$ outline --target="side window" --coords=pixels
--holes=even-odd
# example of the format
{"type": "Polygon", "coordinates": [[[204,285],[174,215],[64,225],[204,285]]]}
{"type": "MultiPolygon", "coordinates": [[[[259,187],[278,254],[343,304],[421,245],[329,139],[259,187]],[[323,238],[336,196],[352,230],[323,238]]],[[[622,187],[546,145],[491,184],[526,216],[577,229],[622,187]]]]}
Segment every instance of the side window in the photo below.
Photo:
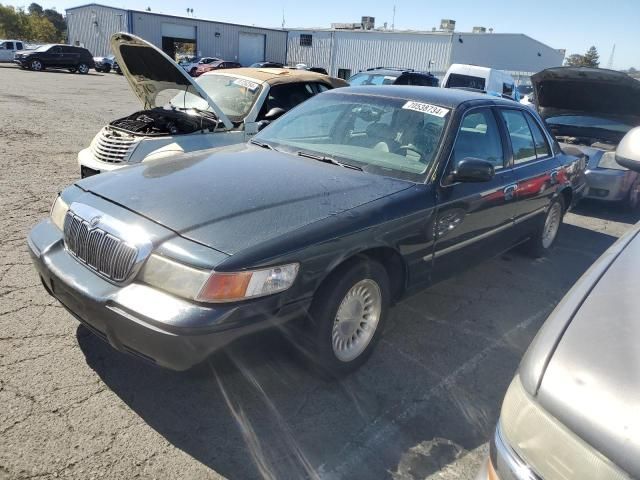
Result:
{"type": "Polygon", "coordinates": [[[531,160],[536,159],[536,151],[534,141],[527,121],[523,113],[518,110],[508,110],[502,109],[501,114],[505,122],[506,126],[511,142],[515,164],[523,163],[531,160]]]}
{"type": "Polygon", "coordinates": [[[314,85],[317,92],[317,93],[321,93],[325,91],[329,90],[329,87],[326,85],[322,83],[315,83],[314,85]]]}
{"type": "Polygon", "coordinates": [[[286,112],[314,95],[311,85],[304,83],[292,83],[290,84],[274,85],[269,91],[268,97],[262,110],[263,114],[267,112],[272,108],[276,107],[283,108],[286,112]]]}
{"type": "Polygon", "coordinates": [[[542,158],[550,156],[550,148],[545,136],[538,123],[527,113],[525,116],[532,132],[535,145],[536,154],[537,158],[542,158]]]}
{"type": "Polygon", "coordinates": [[[49,53],[58,54],[62,52],[61,47],[57,46],[50,48],[47,53],[49,53]]]}
{"type": "Polygon", "coordinates": [[[10,41],[6,42],[5,43],[5,48],[8,50],[13,50],[14,48],[14,42],[8,42],[10,41]]]}
{"type": "Polygon", "coordinates": [[[471,111],[466,114],[462,121],[454,146],[452,155],[454,160],[453,168],[456,168],[459,162],[465,158],[471,157],[486,160],[492,163],[496,170],[504,167],[504,156],[501,139],[496,120],[491,110],[486,108],[471,111]]]}
{"type": "Polygon", "coordinates": [[[16,49],[19,50],[23,50],[23,44],[21,42],[17,42],[16,45],[16,49]]]}
{"type": "Polygon", "coordinates": [[[345,69],[341,68],[339,69],[338,70],[338,78],[345,79],[345,80],[349,78],[351,75],[351,69],[345,69]]]}
{"type": "Polygon", "coordinates": [[[403,74],[398,77],[397,77],[393,83],[393,84],[398,85],[411,85],[413,84],[413,80],[409,74],[403,74]]]}
{"type": "Polygon", "coordinates": [[[503,83],[503,89],[502,94],[507,96],[511,97],[513,96],[514,86],[513,84],[507,83],[503,83]]]}

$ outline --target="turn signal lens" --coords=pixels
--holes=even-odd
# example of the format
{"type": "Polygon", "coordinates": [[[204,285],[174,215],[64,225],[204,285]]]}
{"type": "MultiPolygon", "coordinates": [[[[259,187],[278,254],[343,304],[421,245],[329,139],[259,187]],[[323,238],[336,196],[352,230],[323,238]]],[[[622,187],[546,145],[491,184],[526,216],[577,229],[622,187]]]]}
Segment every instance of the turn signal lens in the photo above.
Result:
{"type": "Polygon", "coordinates": [[[268,295],[286,290],[293,284],[298,272],[299,264],[295,263],[261,270],[231,273],[224,273],[214,272],[203,286],[197,298],[198,301],[207,302],[230,302],[268,295]]]}
{"type": "Polygon", "coordinates": [[[64,230],[64,220],[67,213],[69,209],[68,205],[62,200],[61,196],[58,196],[55,201],[52,207],[50,215],[53,224],[61,230],[64,230]]]}

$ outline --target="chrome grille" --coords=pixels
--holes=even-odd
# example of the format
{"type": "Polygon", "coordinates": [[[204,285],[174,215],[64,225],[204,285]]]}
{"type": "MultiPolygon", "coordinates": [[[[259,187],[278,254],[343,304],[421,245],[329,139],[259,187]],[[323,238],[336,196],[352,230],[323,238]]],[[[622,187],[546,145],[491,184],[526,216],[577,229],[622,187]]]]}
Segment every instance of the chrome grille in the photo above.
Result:
{"type": "Polygon", "coordinates": [[[91,269],[116,282],[122,282],[128,278],[136,261],[137,249],[111,234],[99,228],[92,228],[87,221],[69,211],[66,216],[64,224],[64,237],[67,250],[75,257],[91,269]]]}
{"type": "Polygon", "coordinates": [[[98,135],[92,146],[92,150],[96,159],[108,163],[121,163],[127,161],[131,153],[137,144],[139,140],[135,137],[126,133],[114,130],[109,127],[104,127],[98,135]]]}

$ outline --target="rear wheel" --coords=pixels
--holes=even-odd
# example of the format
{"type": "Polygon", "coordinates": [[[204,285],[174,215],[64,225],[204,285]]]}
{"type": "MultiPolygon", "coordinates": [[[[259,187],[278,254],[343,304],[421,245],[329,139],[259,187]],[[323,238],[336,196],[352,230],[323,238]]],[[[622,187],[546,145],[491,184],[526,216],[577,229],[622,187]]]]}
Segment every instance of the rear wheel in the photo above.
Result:
{"type": "Polygon", "coordinates": [[[386,319],[390,301],[390,286],[388,276],[383,266],[377,262],[369,260],[363,260],[338,271],[327,280],[315,296],[310,312],[310,328],[303,334],[306,351],[317,369],[324,375],[342,376],[356,369],[364,363],[379,340],[386,319]]]}
{"type": "Polygon", "coordinates": [[[561,225],[564,213],[564,203],[561,196],[554,199],[547,210],[544,219],[536,229],[533,235],[524,245],[526,252],[536,258],[544,256],[554,244],[557,238],[557,235],[561,225]]]}
{"type": "Polygon", "coordinates": [[[108,65],[104,67],[102,71],[104,73],[109,73],[111,69],[112,68],[108,65]]]}
{"type": "Polygon", "coordinates": [[[85,63],[81,63],[77,65],[77,69],[78,73],[83,74],[87,74],[89,71],[89,66],[85,63]]]}
{"type": "Polygon", "coordinates": [[[630,188],[626,201],[626,206],[628,210],[632,211],[636,211],[640,206],[640,176],[638,176],[633,183],[630,188]]]}
{"type": "Polygon", "coordinates": [[[40,60],[35,59],[31,61],[29,65],[29,68],[34,71],[42,71],[44,68],[44,66],[40,60]]]}

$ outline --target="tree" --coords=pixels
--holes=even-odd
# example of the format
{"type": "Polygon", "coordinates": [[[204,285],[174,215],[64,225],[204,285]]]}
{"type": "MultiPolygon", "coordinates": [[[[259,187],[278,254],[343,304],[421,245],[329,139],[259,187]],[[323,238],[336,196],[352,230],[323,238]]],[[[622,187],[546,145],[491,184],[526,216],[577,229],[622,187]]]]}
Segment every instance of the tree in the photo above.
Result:
{"type": "Polygon", "coordinates": [[[28,28],[24,36],[27,40],[46,43],[56,43],[60,39],[59,34],[55,27],[47,18],[35,15],[28,15],[28,28]]]}
{"type": "Polygon", "coordinates": [[[28,10],[29,15],[33,15],[42,16],[44,12],[42,7],[39,4],[35,3],[31,3],[28,8],[27,10],[28,10]]]}
{"type": "Polygon", "coordinates": [[[584,56],[579,54],[573,54],[566,58],[565,65],[568,66],[575,67],[584,66],[584,56]]]}
{"type": "Polygon", "coordinates": [[[636,68],[632,67],[630,67],[628,71],[629,74],[634,74],[638,72],[636,68]]]}
{"type": "Polygon", "coordinates": [[[588,67],[599,68],[599,55],[597,50],[595,46],[591,46],[588,50],[583,57],[584,61],[583,65],[588,67]]]}
{"type": "Polygon", "coordinates": [[[64,40],[66,31],[66,23],[62,15],[52,9],[43,10],[39,4],[32,3],[26,11],[22,8],[16,8],[0,4],[0,38],[18,38],[26,41],[54,43],[64,40]]]}

